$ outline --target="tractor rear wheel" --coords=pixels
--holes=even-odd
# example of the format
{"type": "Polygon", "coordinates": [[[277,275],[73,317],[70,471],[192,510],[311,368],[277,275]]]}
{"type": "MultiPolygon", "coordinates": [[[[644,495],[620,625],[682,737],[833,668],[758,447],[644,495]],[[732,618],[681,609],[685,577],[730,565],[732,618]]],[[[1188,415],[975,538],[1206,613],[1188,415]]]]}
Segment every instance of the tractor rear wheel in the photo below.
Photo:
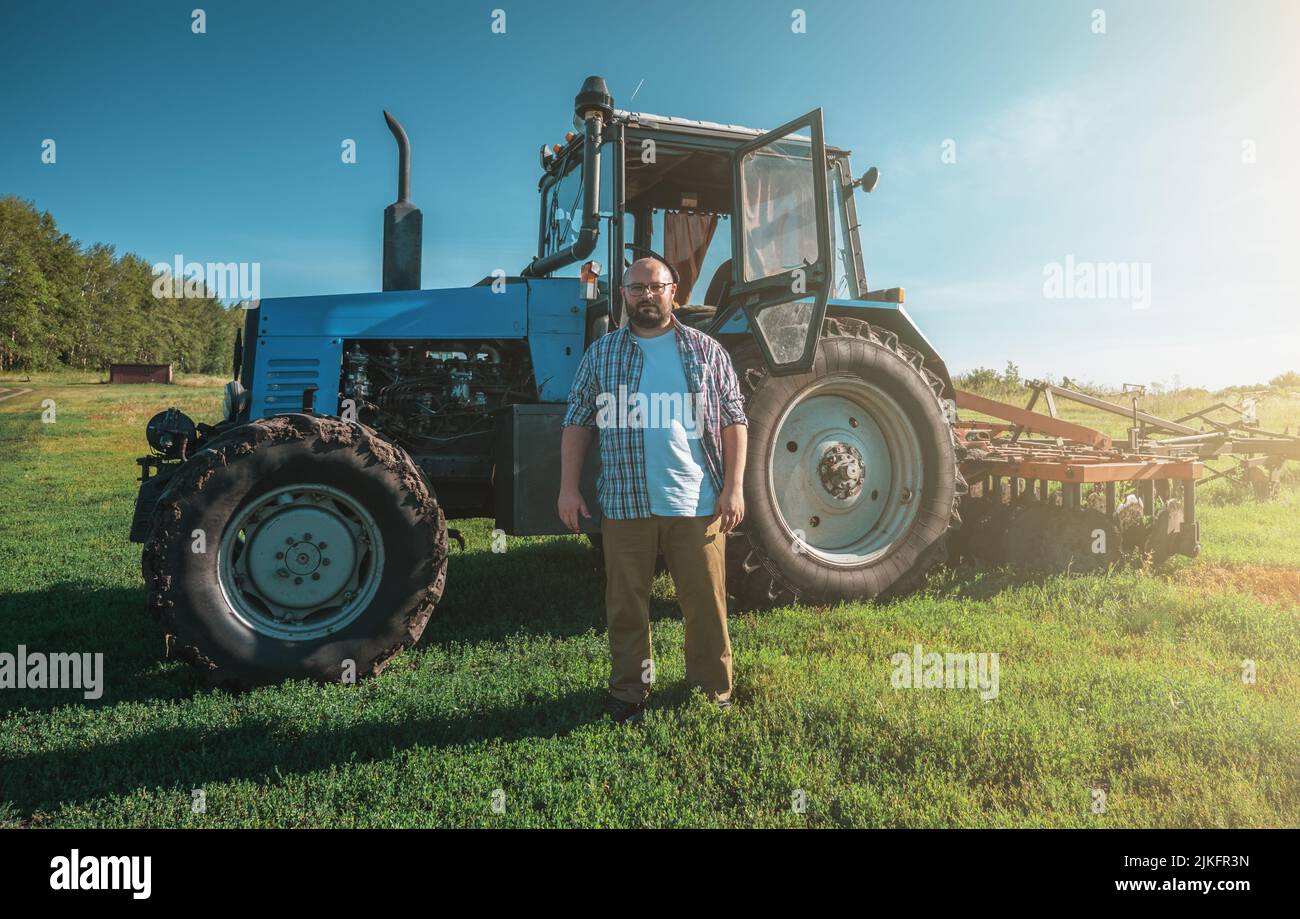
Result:
{"type": "Polygon", "coordinates": [[[858,598],[889,598],[917,588],[931,569],[947,559],[946,542],[950,527],[960,523],[956,505],[965,488],[957,465],[954,436],[942,408],[942,381],[924,368],[922,356],[889,333],[854,318],[828,317],[811,371],[781,378],[767,375],[758,347],[750,341],[733,350],[733,362],[746,397],[749,431],[744,523],[728,539],[728,588],[746,607],[759,608],[800,600],[822,603],[858,598]]]}
{"type": "Polygon", "coordinates": [[[405,452],[362,425],[310,415],[285,415],[252,422],[221,435],[178,470],[158,502],[143,559],[150,605],[175,655],[193,664],[209,684],[245,688],[295,677],[335,683],[379,674],[391,658],[418,639],[445,586],[448,535],[443,514],[425,480],[405,452]]]}

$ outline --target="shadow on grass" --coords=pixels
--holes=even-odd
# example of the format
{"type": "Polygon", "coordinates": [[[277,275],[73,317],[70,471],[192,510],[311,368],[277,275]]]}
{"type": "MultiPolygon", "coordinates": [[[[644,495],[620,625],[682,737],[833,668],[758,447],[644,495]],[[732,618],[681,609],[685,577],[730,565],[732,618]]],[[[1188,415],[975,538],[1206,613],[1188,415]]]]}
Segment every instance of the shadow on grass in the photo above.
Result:
{"type": "MultiPolygon", "coordinates": [[[[152,787],[175,787],[182,796],[205,783],[241,780],[274,784],[292,773],[307,773],[339,765],[391,759],[398,750],[561,735],[600,717],[606,691],[603,684],[558,697],[454,716],[306,731],[286,731],[284,723],[262,720],[216,729],[205,725],[159,730],[142,737],[12,758],[0,769],[0,802],[9,801],[22,814],[152,787]]],[[[144,589],[106,589],[63,583],[48,589],[0,598],[0,650],[14,653],[20,643],[30,651],[104,652],[104,691],[100,700],[85,700],[80,689],[0,691],[0,716],[22,707],[34,712],[68,706],[95,708],[133,701],[186,700],[207,694],[198,677],[187,666],[161,661],[161,636],[144,607],[144,589]]],[[[596,567],[600,558],[588,546],[558,542],[517,546],[504,553],[452,550],[447,590],[419,645],[497,639],[520,634],[566,637],[604,629],[603,573],[596,567]]],[[[661,688],[652,705],[679,705],[690,693],[685,684],[661,688]]],[[[654,619],[681,615],[675,602],[654,600],[651,612],[654,619]]]]}
{"type": "MultiPolygon", "coordinates": [[[[478,640],[496,640],[511,635],[531,635],[563,638],[605,629],[605,578],[600,554],[578,539],[513,546],[501,554],[480,550],[461,551],[452,547],[445,591],[417,647],[478,640]]],[[[651,598],[650,617],[652,621],[682,617],[676,601],[651,598]]]]}
{"type": "MultiPolygon", "coordinates": [[[[925,588],[926,592],[938,597],[975,600],[988,600],[1006,591],[1029,585],[1041,585],[1054,578],[1063,576],[1059,573],[1047,573],[1016,569],[1008,566],[991,567],[982,563],[963,562],[956,565],[941,568],[931,576],[925,588]]],[[[1106,577],[1106,574],[1088,573],[1074,576],[1090,578],[1106,577]]],[[[1118,572],[1125,569],[1117,566],[1113,571],[1118,572]]]]}
{"type": "Polygon", "coordinates": [[[123,702],[186,698],[200,685],[182,666],[163,661],[164,643],[160,631],[145,609],[144,588],[91,588],[73,583],[62,583],[46,590],[0,596],[0,652],[16,656],[20,645],[29,653],[103,653],[100,698],[86,699],[81,689],[13,688],[0,689],[0,715],[22,708],[40,712],[70,705],[96,708],[123,702]]]}
{"type": "Polygon", "coordinates": [[[543,701],[445,717],[410,719],[397,726],[390,723],[370,723],[308,731],[285,731],[283,723],[249,722],[223,730],[199,726],[155,731],[141,737],[74,750],[43,752],[13,759],[0,772],[0,802],[9,801],[23,815],[145,788],[177,788],[178,801],[188,800],[191,789],[210,783],[246,780],[261,785],[278,785],[292,774],[312,773],[336,765],[354,765],[391,759],[399,752],[418,747],[440,748],[486,741],[558,737],[601,717],[605,688],[595,687],[543,701]]]}
{"type": "MultiPolygon", "coordinates": [[[[19,644],[29,652],[103,653],[103,695],[97,699],[86,699],[79,689],[0,689],[0,715],[22,708],[39,712],[69,705],[99,707],[125,702],[188,698],[204,686],[188,666],[164,659],[163,637],[145,608],[145,588],[92,588],[65,581],[47,589],[0,597],[0,651],[16,655],[19,644]]],[[[597,553],[585,544],[559,542],[519,545],[504,553],[452,550],[446,590],[415,649],[459,643],[502,640],[511,636],[540,636],[562,639],[605,629],[604,578],[597,553]]],[[[651,602],[651,620],[681,618],[676,602],[656,599],[651,602]]]]}

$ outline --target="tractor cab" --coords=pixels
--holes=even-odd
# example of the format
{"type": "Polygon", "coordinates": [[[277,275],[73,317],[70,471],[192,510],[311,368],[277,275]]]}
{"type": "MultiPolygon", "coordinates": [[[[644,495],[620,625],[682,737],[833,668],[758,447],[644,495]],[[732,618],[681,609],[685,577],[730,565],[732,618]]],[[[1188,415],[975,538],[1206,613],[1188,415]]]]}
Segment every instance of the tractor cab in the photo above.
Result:
{"type": "Polygon", "coordinates": [[[622,268],[649,254],[665,260],[676,274],[678,318],[713,334],[754,332],[773,374],[799,373],[811,366],[818,332],[830,299],[864,300],[867,289],[852,189],[860,185],[870,192],[878,174],[874,168],[858,181],[851,176],[848,151],[824,145],[820,108],[769,132],[690,119],[606,109],[599,119],[584,118],[583,96],[603,92],[604,82],[592,77],[579,95],[576,122],[588,130],[566,135],[566,143],[543,148],[538,254],[523,274],[544,277],[594,255],[578,269],[589,284],[588,341],[623,321],[621,281],[622,268]]]}

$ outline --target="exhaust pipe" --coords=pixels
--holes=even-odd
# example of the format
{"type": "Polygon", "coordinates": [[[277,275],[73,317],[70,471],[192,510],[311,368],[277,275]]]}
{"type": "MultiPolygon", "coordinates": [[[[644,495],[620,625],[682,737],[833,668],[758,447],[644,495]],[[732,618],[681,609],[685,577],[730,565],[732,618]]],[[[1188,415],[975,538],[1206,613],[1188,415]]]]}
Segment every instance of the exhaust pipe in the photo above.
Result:
{"type": "Polygon", "coordinates": [[[589,76],[575,99],[575,119],[584,125],[583,172],[583,215],[576,242],[546,257],[535,258],[521,273],[526,277],[542,277],[558,269],[583,260],[595,249],[599,234],[600,169],[602,130],[613,118],[613,101],[603,77],[589,76]]]}
{"type": "Polygon", "coordinates": [[[400,124],[388,111],[383,111],[384,117],[398,145],[399,155],[397,200],[385,209],[384,216],[382,290],[419,290],[421,283],[422,212],[410,202],[410,146],[408,137],[400,124]]]}

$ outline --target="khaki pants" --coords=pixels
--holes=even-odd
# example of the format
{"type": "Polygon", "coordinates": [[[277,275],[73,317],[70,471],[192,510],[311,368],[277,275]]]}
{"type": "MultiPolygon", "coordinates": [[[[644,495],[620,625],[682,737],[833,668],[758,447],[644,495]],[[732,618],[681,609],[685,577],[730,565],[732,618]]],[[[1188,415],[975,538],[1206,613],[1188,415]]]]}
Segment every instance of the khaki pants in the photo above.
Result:
{"type": "Polygon", "coordinates": [[[687,680],[718,700],[729,700],[732,689],[732,656],[727,626],[725,586],[725,534],[720,532],[720,518],[654,516],[647,518],[602,521],[602,537],[607,579],[606,596],[608,631],[612,664],[609,684],[611,695],[626,702],[644,702],[650,690],[651,633],[649,619],[649,601],[657,554],[663,552],[684,617],[687,680]]]}

